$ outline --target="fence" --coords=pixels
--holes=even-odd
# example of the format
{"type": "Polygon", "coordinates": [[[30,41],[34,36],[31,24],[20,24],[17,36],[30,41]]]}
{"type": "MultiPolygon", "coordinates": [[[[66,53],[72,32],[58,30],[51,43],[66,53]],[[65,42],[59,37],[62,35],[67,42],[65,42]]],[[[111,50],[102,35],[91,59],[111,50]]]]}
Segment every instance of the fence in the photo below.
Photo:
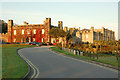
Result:
{"type": "Polygon", "coordinates": [[[119,54],[119,58],[118,58],[117,54],[114,56],[106,55],[99,53],[90,52],[82,51],[75,49],[71,49],[62,47],[64,48],[61,49],[67,52],[67,53],[75,55],[88,57],[95,60],[95,59],[99,59],[101,61],[111,63],[109,64],[113,63],[117,64],[119,60],[117,60],[120,59],[120,55],[119,54]]]}
{"type": "Polygon", "coordinates": [[[63,48],[61,49],[71,54],[83,56],[83,54],[84,52],[77,50],[65,48],[63,48]]]}

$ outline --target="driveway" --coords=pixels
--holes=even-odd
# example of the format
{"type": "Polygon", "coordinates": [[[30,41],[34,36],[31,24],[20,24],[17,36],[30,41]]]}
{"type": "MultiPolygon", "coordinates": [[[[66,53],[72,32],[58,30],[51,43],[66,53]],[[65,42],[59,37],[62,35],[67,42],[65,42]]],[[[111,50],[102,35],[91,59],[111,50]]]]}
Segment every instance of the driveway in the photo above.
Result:
{"type": "Polygon", "coordinates": [[[23,55],[27,59],[34,65],[35,70],[32,70],[32,72],[36,71],[37,78],[118,78],[118,74],[117,70],[114,70],[100,66],[93,64],[90,63],[90,64],[83,61],[74,59],[70,57],[65,56],[61,54],[56,53],[50,50],[49,47],[46,47],[42,46],[44,47],[40,47],[28,48],[20,49],[18,52],[23,55]]]}

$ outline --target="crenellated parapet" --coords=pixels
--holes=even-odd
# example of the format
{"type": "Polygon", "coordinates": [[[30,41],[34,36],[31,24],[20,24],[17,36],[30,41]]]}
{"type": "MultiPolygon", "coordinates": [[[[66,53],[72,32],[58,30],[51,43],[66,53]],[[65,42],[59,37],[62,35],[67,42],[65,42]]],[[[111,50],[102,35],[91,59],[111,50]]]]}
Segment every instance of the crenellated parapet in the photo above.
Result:
{"type": "Polygon", "coordinates": [[[5,33],[0,33],[0,39],[4,41],[2,42],[8,42],[8,33],[3,34],[5,33]]]}

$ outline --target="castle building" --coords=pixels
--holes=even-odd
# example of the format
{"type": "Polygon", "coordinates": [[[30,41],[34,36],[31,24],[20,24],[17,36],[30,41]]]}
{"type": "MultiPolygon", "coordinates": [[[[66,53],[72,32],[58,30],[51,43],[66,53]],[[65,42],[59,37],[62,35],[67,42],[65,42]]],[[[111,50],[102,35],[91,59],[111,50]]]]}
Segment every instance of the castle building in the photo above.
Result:
{"type": "Polygon", "coordinates": [[[31,42],[35,41],[38,42],[42,42],[47,43],[45,42],[50,42],[50,37],[48,33],[51,27],[51,18],[46,18],[46,21],[45,19],[44,24],[29,24],[26,22],[24,22],[24,25],[18,25],[14,26],[13,24],[13,20],[8,20],[8,42],[31,42]]]}
{"type": "MultiPolygon", "coordinates": [[[[57,26],[55,26],[51,25],[51,18],[46,18],[43,22],[43,24],[30,24],[25,21],[24,20],[24,25],[15,25],[13,24],[13,20],[8,20],[7,29],[8,29],[6,34],[2,33],[1,35],[0,33],[0,39],[1,39],[5,42],[10,42],[8,43],[15,42],[41,42],[45,43],[50,42],[48,43],[53,43],[55,42],[55,38],[51,38],[49,34],[49,32],[53,27],[57,27],[57,26]]],[[[91,27],[91,29],[84,29],[80,30],[80,26],[79,29],[73,28],[64,27],[64,30],[63,27],[63,23],[62,21],[58,21],[58,26],[58,28],[62,29],[66,32],[69,32],[73,37],[74,42],[85,42],[94,43],[95,40],[101,40],[108,41],[110,40],[115,41],[115,32],[111,30],[105,29],[103,26],[102,29],[94,29],[94,27],[91,27]]],[[[60,38],[59,40],[58,38],[59,42],[61,42],[60,38]]]]}
{"type": "MultiPolygon", "coordinates": [[[[100,41],[100,40],[109,41],[110,40],[115,41],[115,32],[111,30],[105,29],[103,26],[102,29],[94,29],[94,27],[91,27],[91,29],[84,29],[80,30],[80,26],[79,28],[76,32],[74,28],[70,28],[68,31],[72,34],[74,32],[77,34],[75,36],[80,40],[78,41],[85,42],[94,43],[95,40],[100,41]]],[[[66,27],[63,29],[66,30],[66,27]]]]}
{"type": "MultiPolygon", "coordinates": [[[[51,18],[46,18],[46,20],[44,20],[44,24],[30,24],[25,21],[24,20],[24,25],[15,25],[13,24],[13,20],[8,20],[8,26],[7,24],[8,32],[5,34],[1,34],[2,36],[2,40],[3,38],[4,42],[10,42],[8,43],[15,42],[21,42],[19,43],[24,42],[42,42],[44,43],[51,42],[51,38],[49,34],[50,29],[55,26],[51,26],[51,18]]],[[[59,24],[61,29],[62,29],[62,25],[63,27],[62,22],[63,21],[58,21],[58,26],[59,24]]]]}

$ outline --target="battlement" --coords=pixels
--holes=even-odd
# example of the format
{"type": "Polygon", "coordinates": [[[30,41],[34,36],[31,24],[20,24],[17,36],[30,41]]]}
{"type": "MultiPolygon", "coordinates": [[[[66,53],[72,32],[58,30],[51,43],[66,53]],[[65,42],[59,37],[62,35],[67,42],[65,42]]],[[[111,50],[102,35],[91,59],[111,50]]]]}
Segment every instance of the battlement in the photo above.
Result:
{"type": "Polygon", "coordinates": [[[0,40],[2,40],[6,42],[8,42],[8,33],[3,34],[5,33],[0,33],[0,40]]]}
{"type": "Polygon", "coordinates": [[[63,22],[62,21],[58,21],[58,27],[61,29],[63,29],[63,22]]]}
{"type": "Polygon", "coordinates": [[[24,20],[24,25],[28,25],[29,24],[25,21],[24,20]]]}
{"type": "Polygon", "coordinates": [[[27,22],[25,20],[23,25],[17,25],[13,26],[13,20],[8,20],[8,30],[10,33],[12,28],[13,29],[19,27],[31,27],[35,26],[33,27],[37,26],[36,27],[40,26],[49,25],[50,28],[51,22],[51,18],[46,18],[43,22],[43,24],[30,24],[27,22]]]}
{"type": "Polygon", "coordinates": [[[18,25],[14,27],[24,27],[35,26],[44,26],[44,24],[30,24],[26,25],[18,25]]]}
{"type": "Polygon", "coordinates": [[[0,35],[2,35],[3,36],[9,34],[7,33],[3,34],[5,33],[0,33],[0,35]]]}

